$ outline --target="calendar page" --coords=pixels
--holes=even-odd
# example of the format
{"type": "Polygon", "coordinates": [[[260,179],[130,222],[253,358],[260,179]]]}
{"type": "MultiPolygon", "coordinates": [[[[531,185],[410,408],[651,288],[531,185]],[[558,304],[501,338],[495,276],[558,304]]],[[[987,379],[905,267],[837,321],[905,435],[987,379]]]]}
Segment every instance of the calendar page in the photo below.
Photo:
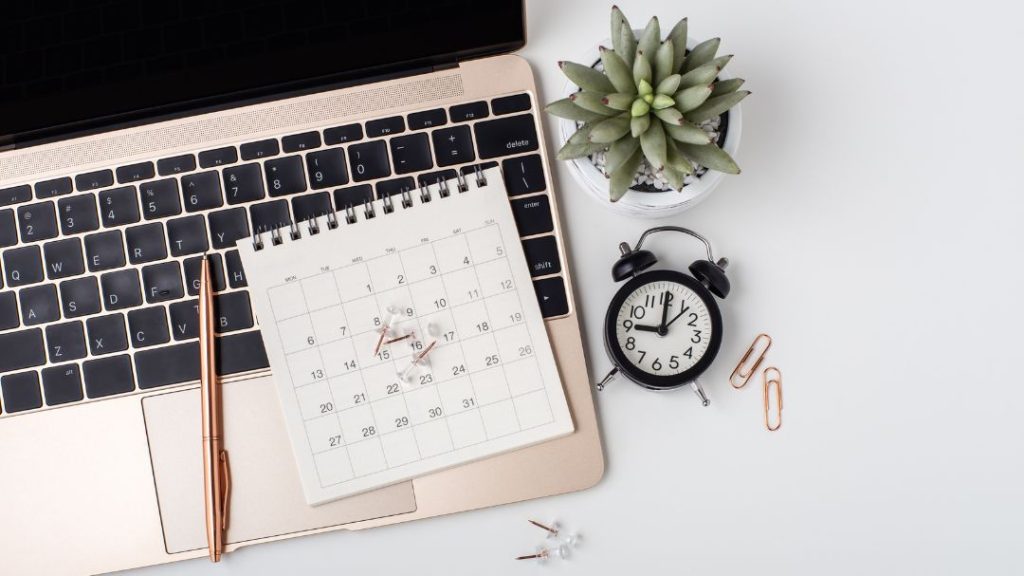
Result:
{"type": "Polygon", "coordinates": [[[284,229],[280,246],[268,241],[262,250],[238,243],[309,504],[319,504],[569,434],[574,428],[500,172],[494,167],[485,173],[487,184],[479,187],[471,176],[465,193],[452,181],[447,198],[432,190],[432,200],[423,203],[417,190],[405,198],[413,203],[405,208],[401,196],[394,196],[393,212],[386,213],[380,200],[372,205],[376,217],[366,219],[363,206],[356,209],[357,221],[348,224],[342,214],[336,230],[321,219],[317,235],[300,224],[301,238],[293,240],[284,229]]]}

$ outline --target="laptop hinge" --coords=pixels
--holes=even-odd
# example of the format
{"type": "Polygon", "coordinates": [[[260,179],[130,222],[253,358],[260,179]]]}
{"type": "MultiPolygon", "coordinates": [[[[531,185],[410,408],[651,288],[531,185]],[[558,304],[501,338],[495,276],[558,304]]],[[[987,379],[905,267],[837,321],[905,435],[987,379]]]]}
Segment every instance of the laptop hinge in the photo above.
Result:
{"type": "Polygon", "coordinates": [[[459,67],[459,61],[453,61],[436,65],[433,66],[432,71],[435,72],[444,71],[454,69],[459,67]]]}

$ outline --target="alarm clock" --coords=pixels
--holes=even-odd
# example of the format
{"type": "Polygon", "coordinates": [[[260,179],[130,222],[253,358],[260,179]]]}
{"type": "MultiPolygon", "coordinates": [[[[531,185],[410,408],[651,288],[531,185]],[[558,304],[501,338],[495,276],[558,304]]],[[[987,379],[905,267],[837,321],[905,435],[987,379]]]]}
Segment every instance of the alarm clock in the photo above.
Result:
{"type": "Polygon", "coordinates": [[[619,245],[621,254],[611,270],[615,282],[625,282],[613,297],[605,316],[604,339],[605,347],[614,367],[597,385],[599,391],[617,374],[621,373],[640,386],[654,390],[669,390],[690,385],[706,407],[710,402],[697,379],[716,358],[722,339],[723,321],[716,297],[723,300],[730,292],[730,283],[724,272],[729,260],[723,258],[716,261],[709,241],[694,231],[677,226],[661,226],[645,230],[633,248],[624,242],[619,245]],[[697,260],[689,266],[689,273],[667,269],[649,270],[658,261],[653,253],[640,248],[650,236],[662,232],[677,232],[691,236],[704,244],[708,259],[697,260]]]}

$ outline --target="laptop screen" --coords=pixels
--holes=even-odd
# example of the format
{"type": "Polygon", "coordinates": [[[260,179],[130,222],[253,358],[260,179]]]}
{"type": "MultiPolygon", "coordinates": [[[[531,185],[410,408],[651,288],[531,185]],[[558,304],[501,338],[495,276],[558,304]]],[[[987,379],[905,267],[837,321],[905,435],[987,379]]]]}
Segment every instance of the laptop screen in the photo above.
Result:
{"type": "Polygon", "coordinates": [[[181,111],[237,99],[272,94],[511,51],[525,43],[523,0],[267,0],[226,0],[94,1],[82,2],[16,2],[5,5],[0,23],[0,145],[181,111]]]}

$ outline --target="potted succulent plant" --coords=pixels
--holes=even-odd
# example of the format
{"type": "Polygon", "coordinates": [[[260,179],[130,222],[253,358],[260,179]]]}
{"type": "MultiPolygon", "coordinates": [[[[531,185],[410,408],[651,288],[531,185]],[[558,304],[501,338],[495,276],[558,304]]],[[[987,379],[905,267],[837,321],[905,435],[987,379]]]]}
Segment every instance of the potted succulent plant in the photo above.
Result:
{"type": "Polygon", "coordinates": [[[636,32],[618,7],[611,8],[611,48],[600,46],[596,55],[588,56],[588,65],[565,61],[558,64],[569,80],[566,97],[547,105],[547,112],[563,119],[560,125],[562,146],[557,158],[570,161],[576,175],[591,192],[634,214],[659,215],[688,208],[708,194],[720,182],[722,174],[738,174],[740,170],[731,155],[738,148],[741,120],[738,105],[750,92],[740,89],[744,81],[722,73],[731,56],[718,56],[719,38],[688,45],[686,18],[677,23],[663,40],[657,16],[651,19],[644,30],[636,32]]]}

